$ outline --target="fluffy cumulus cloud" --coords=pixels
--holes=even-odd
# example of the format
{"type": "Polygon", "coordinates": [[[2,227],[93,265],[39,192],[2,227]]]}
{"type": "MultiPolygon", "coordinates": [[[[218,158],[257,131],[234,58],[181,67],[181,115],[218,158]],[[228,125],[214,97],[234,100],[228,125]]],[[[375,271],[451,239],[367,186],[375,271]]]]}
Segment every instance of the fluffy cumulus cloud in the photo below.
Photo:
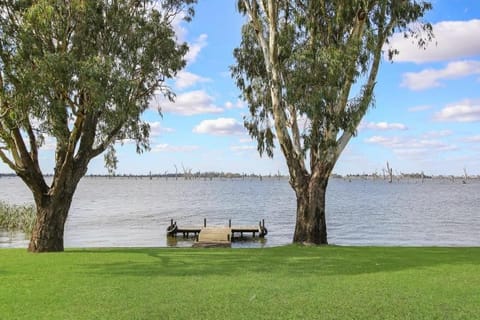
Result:
{"type": "Polygon", "coordinates": [[[245,130],[242,124],[233,118],[217,118],[219,119],[203,120],[201,123],[194,127],[193,132],[202,134],[223,135],[236,135],[245,133],[245,130]]]}
{"type": "Polygon", "coordinates": [[[448,105],[434,115],[434,119],[438,121],[453,122],[480,122],[480,101],[465,100],[460,102],[448,105]]]}
{"type": "Polygon", "coordinates": [[[191,73],[187,71],[181,70],[183,71],[178,72],[176,77],[175,80],[175,86],[179,89],[183,89],[191,87],[199,83],[211,82],[211,79],[207,78],[191,73]]]}
{"type": "Polygon", "coordinates": [[[446,67],[442,69],[433,69],[431,68],[423,70],[419,72],[411,72],[403,74],[403,80],[400,86],[406,87],[412,90],[423,90],[436,87],[439,87],[443,85],[442,81],[456,79],[473,75],[480,75],[480,61],[469,60],[471,61],[460,61],[448,63],[446,67]]]}
{"type": "Polygon", "coordinates": [[[162,112],[169,113],[167,112],[174,113],[189,116],[201,114],[216,113],[220,113],[224,110],[214,104],[214,99],[210,96],[203,90],[197,90],[179,94],[173,103],[163,98],[158,98],[151,103],[151,107],[159,108],[157,107],[160,106],[162,112]]]}
{"type": "Polygon", "coordinates": [[[360,130],[364,129],[377,130],[407,130],[407,126],[403,124],[399,123],[378,122],[362,122],[359,127],[360,130]]]}
{"type": "Polygon", "coordinates": [[[199,149],[199,146],[193,145],[176,146],[168,144],[157,144],[152,147],[151,151],[154,152],[190,152],[195,151],[199,149]]]}
{"type": "Polygon", "coordinates": [[[430,155],[442,152],[453,151],[457,149],[456,146],[437,139],[402,137],[373,136],[365,140],[366,143],[381,145],[382,146],[392,150],[396,154],[402,156],[412,156],[410,157],[430,155]]]}
{"type": "Polygon", "coordinates": [[[480,34],[480,19],[474,19],[467,21],[445,21],[437,23],[433,25],[433,30],[435,37],[432,43],[429,44],[426,49],[420,49],[414,39],[405,38],[402,33],[396,33],[390,38],[390,43],[387,47],[398,49],[400,53],[394,57],[394,61],[419,63],[454,60],[474,56],[480,54],[480,41],[478,41],[478,34],[480,34]]]}
{"type": "Polygon", "coordinates": [[[188,32],[186,27],[185,26],[185,21],[184,19],[186,15],[184,12],[181,12],[175,16],[172,22],[173,29],[174,29],[177,40],[178,43],[182,43],[186,41],[186,37],[188,32]]]}
{"type": "Polygon", "coordinates": [[[202,49],[207,45],[207,40],[208,36],[205,34],[201,34],[194,42],[189,44],[189,50],[185,57],[185,59],[188,63],[192,63],[196,61],[197,57],[202,49]]]}

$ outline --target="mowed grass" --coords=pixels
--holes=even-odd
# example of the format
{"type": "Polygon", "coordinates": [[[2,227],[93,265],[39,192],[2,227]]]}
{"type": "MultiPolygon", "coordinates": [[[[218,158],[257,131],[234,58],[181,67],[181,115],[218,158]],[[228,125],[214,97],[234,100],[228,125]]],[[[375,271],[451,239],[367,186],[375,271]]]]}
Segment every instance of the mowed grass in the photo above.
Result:
{"type": "Polygon", "coordinates": [[[480,248],[414,248],[392,247],[309,247],[288,246],[260,249],[128,249],[69,250],[63,253],[29,254],[25,250],[11,249],[0,250],[0,319],[480,319],[480,248]]]}

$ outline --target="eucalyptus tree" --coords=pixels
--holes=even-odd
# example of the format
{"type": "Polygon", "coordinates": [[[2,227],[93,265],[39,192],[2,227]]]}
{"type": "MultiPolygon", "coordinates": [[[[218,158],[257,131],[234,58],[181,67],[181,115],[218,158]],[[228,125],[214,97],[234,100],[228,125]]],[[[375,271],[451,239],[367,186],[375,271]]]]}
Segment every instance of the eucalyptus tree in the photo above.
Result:
{"type": "Polygon", "coordinates": [[[153,94],[161,93],[173,100],[174,95],[165,82],[184,67],[188,45],[178,43],[173,26],[174,19],[182,16],[188,20],[192,17],[194,0],[113,0],[95,1],[73,0],[68,1],[50,0],[32,1],[0,0],[0,158],[21,178],[31,191],[36,205],[37,217],[29,245],[29,252],[63,251],[64,226],[75,190],[92,159],[104,153],[107,168],[115,168],[116,161],[114,145],[117,140],[130,139],[136,140],[137,152],[148,150],[149,125],[141,119],[141,114],[146,109],[153,94]],[[47,183],[39,161],[40,149],[46,138],[54,142],[55,156],[52,182],[47,183]]]}
{"type": "Polygon", "coordinates": [[[291,185],[297,197],[297,210],[294,242],[321,244],[327,244],[327,235],[325,213],[325,195],[330,175],[340,155],[354,134],[359,123],[374,99],[374,88],[383,54],[390,59],[398,52],[394,49],[383,51],[390,36],[395,32],[403,32],[423,46],[432,38],[431,25],[420,21],[432,4],[424,1],[395,0],[238,0],[238,9],[247,19],[242,29],[241,45],[233,51],[237,62],[231,69],[242,96],[249,106],[250,115],[245,118],[245,125],[251,136],[257,140],[259,153],[273,156],[274,140],[278,141],[288,167],[291,185]]]}

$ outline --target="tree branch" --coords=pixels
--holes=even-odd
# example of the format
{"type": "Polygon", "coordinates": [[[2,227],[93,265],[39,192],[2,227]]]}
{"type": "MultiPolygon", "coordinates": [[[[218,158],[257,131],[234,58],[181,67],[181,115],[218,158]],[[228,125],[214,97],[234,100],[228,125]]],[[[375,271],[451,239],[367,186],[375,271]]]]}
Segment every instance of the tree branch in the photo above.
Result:
{"type": "MultiPolygon", "coordinates": [[[[371,102],[373,91],[375,84],[375,80],[377,76],[381,60],[382,50],[383,45],[386,39],[392,30],[393,26],[395,25],[396,21],[395,17],[392,17],[387,25],[383,29],[379,26],[378,37],[378,41],[374,53],[374,57],[370,71],[367,83],[364,90],[363,96],[360,103],[361,108],[357,111],[361,114],[355,118],[356,122],[354,123],[354,127],[357,128],[363,116],[366,111],[367,107],[371,102]]],[[[350,140],[354,133],[349,130],[345,130],[341,136],[338,140],[337,144],[335,160],[336,161],[350,140]]],[[[383,16],[385,16],[386,7],[384,5],[383,10],[383,16]]]]}
{"type": "Polygon", "coordinates": [[[4,163],[8,165],[14,172],[17,172],[19,169],[13,161],[9,159],[5,153],[4,153],[2,149],[7,149],[8,151],[8,148],[0,147],[0,157],[4,163]]]}
{"type": "Polygon", "coordinates": [[[40,170],[40,168],[38,160],[38,147],[35,135],[32,128],[31,124],[28,118],[26,120],[27,124],[26,129],[29,139],[30,151],[30,156],[33,163],[37,170],[41,171],[40,170]]]}
{"type": "MultiPolygon", "coordinates": [[[[247,12],[250,17],[252,23],[254,27],[256,36],[259,42],[264,58],[265,65],[266,67],[267,73],[270,77],[271,71],[271,63],[269,59],[268,59],[270,55],[269,51],[269,47],[266,40],[264,36],[264,28],[263,24],[260,20],[259,14],[257,10],[257,0],[255,0],[252,4],[247,0],[242,0],[247,10],[247,12]]],[[[264,11],[265,15],[268,12],[264,11]]]]}
{"type": "MultiPolygon", "coordinates": [[[[357,66],[358,49],[354,58],[350,59],[346,62],[347,64],[346,69],[348,73],[348,78],[345,82],[340,92],[340,97],[334,109],[334,113],[338,114],[343,110],[345,110],[348,100],[352,85],[353,85],[355,76],[354,77],[355,70],[357,66]]],[[[347,48],[353,45],[353,43],[357,41],[361,41],[363,35],[363,31],[365,26],[365,19],[361,20],[357,17],[355,21],[355,25],[351,33],[346,45],[347,48]]]]}
{"type": "Polygon", "coordinates": [[[298,155],[299,154],[300,154],[302,149],[301,146],[300,132],[298,124],[298,119],[297,112],[296,108],[292,105],[289,105],[290,119],[290,123],[292,135],[292,139],[294,148],[298,155]]]}
{"type": "Polygon", "coordinates": [[[113,129],[110,132],[107,136],[99,145],[99,146],[93,149],[90,157],[93,158],[104,152],[107,148],[113,142],[115,138],[122,128],[125,122],[121,122],[113,129]]]}

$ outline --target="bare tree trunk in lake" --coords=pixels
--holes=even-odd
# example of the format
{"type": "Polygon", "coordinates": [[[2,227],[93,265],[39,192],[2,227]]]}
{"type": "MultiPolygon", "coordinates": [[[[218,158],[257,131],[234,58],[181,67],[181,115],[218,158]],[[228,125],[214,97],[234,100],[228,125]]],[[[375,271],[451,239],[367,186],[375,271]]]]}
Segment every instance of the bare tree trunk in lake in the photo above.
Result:
{"type": "Polygon", "coordinates": [[[393,170],[394,169],[390,168],[389,163],[387,160],[387,172],[389,177],[389,181],[387,182],[392,183],[393,179],[393,170]]]}

